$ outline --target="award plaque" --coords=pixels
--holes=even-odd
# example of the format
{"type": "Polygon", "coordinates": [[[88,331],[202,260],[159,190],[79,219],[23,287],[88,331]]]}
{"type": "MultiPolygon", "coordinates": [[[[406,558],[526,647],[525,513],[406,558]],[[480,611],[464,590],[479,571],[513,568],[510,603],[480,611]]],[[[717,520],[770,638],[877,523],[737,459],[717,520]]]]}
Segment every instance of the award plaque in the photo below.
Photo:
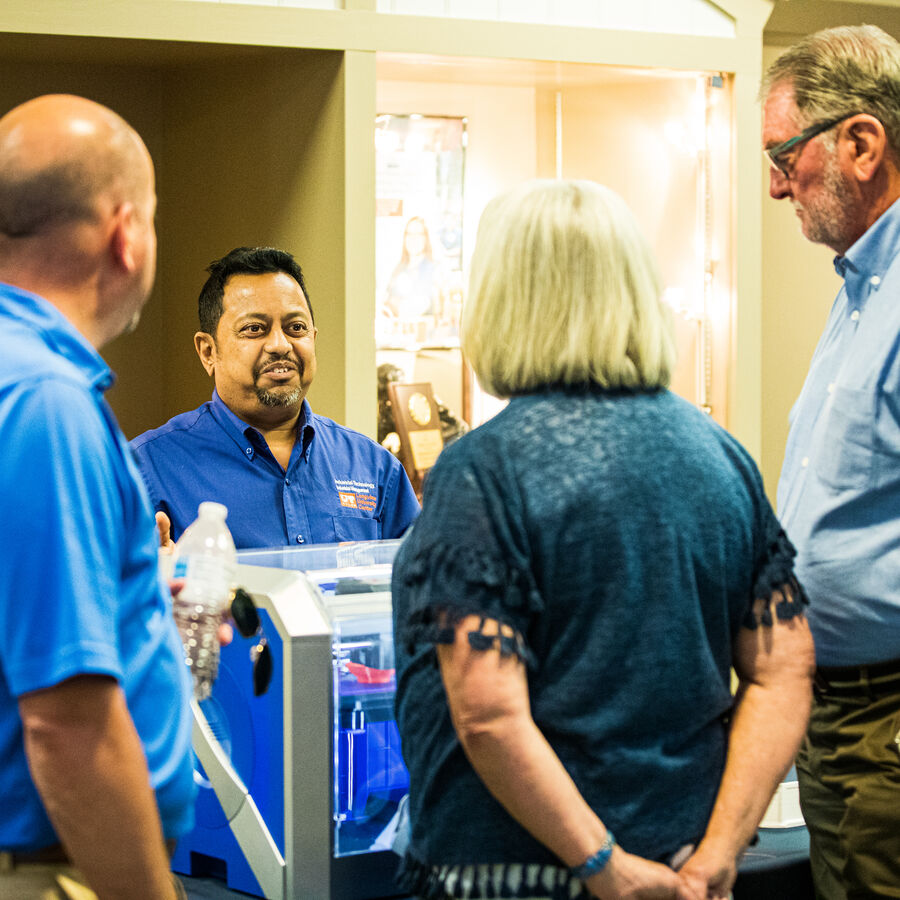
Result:
{"type": "Polygon", "coordinates": [[[443,448],[443,442],[439,414],[430,383],[389,383],[387,387],[392,407],[395,428],[400,440],[400,458],[415,490],[420,499],[425,476],[434,464],[443,448]]]}

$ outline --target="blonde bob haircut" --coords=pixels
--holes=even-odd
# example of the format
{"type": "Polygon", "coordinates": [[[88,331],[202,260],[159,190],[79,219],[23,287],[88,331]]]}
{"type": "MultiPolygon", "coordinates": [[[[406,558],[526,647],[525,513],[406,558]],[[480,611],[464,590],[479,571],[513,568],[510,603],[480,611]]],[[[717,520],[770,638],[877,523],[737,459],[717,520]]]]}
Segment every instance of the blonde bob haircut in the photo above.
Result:
{"type": "Polygon", "coordinates": [[[462,314],[461,345],[484,390],[501,398],[551,387],[595,385],[605,389],[652,390],[667,387],[676,355],[667,315],[660,300],[659,280],[653,255],[630,210],[616,193],[593,182],[534,180],[503,193],[489,203],[480,219],[471,267],[469,294],[462,314]]]}

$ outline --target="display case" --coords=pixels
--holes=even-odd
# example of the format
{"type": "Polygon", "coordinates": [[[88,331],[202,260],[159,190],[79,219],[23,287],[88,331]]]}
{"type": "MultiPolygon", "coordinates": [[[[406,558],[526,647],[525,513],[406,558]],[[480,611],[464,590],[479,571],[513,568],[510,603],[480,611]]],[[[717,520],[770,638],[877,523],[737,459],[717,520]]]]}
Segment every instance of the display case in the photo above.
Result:
{"type": "Polygon", "coordinates": [[[391,565],[399,540],[239,552],[238,583],[249,593],[260,616],[260,628],[249,640],[238,636],[222,653],[219,675],[210,699],[194,705],[197,796],[195,829],[179,842],[172,867],[183,874],[222,876],[231,888],[270,898],[336,898],[354,900],[399,896],[393,880],[399,859],[392,849],[409,785],[393,711],[395,684],[390,588],[391,565]],[[256,697],[252,672],[262,644],[268,646],[273,672],[268,691],[256,697]]]}
{"type": "MultiPolygon", "coordinates": [[[[4,109],[42,92],[79,93],[109,105],[139,129],[155,159],[160,206],[158,288],[136,333],[119,339],[103,352],[120,377],[109,399],[129,438],[209,399],[210,385],[192,347],[197,317],[192,303],[210,260],[246,243],[289,248],[302,264],[320,335],[319,369],[309,397],[313,410],[367,434],[376,434],[376,223],[380,160],[372,129],[378,115],[466,118],[466,142],[462,215],[462,283],[448,283],[441,298],[441,319],[457,305],[478,217],[487,199],[513,182],[537,175],[627,180],[611,185],[633,204],[632,184],[665,204],[664,215],[640,220],[679,240],[696,230],[683,225],[700,172],[688,177],[665,144],[692,134],[695,118],[674,105],[659,122],[657,101],[682,81],[661,75],[709,76],[728,150],[709,159],[726,167],[726,184],[715,196],[710,244],[685,253],[681,239],[667,247],[671,259],[710,261],[709,323],[701,328],[703,289],[669,293],[684,332],[689,393],[705,387],[706,371],[695,371],[709,357],[711,406],[724,415],[728,429],[757,457],[769,438],[763,429],[760,326],[761,273],[780,269],[761,266],[762,165],[758,98],[764,26],[773,8],[833,6],[805,0],[643,0],[639,3],[332,0],[335,8],[301,9],[331,0],[268,0],[240,3],[157,0],[75,3],[65,0],[5,0],[0,6],[0,100],[4,109]],[[644,71],[653,85],[612,85],[616,111],[591,82],[599,68],[611,75],[644,71]],[[654,185],[670,171],[684,192],[674,197],[654,185]],[[708,339],[725,350],[721,365],[696,348],[708,339]]],[[[431,383],[436,396],[458,415],[470,404],[474,422],[487,416],[483,397],[464,397],[458,348],[386,350],[409,381],[431,383]]],[[[440,231],[457,213],[449,201],[433,225],[440,231]]],[[[395,242],[410,219],[425,209],[395,218],[395,242]]],[[[452,223],[441,242],[447,251],[458,241],[452,223]]],[[[776,303],[774,324],[782,332],[783,303],[776,303]]],[[[719,125],[709,120],[713,146],[719,125]]]]}

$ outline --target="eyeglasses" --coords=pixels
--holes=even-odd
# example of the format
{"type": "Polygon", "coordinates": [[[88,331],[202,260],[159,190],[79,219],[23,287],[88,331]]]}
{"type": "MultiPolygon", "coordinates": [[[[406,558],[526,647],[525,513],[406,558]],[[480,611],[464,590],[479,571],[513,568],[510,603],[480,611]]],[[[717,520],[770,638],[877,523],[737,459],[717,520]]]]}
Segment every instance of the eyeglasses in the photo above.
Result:
{"type": "Polygon", "coordinates": [[[787,161],[781,158],[789,151],[801,145],[850,117],[851,114],[841,116],[824,122],[812,125],[805,129],[799,134],[779,144],[764,150],[764,154],[771,165],[789,179],[791,174],[788,168],[787,161]]]}
{"type": "Polygon", "coordinates": [[[250,657],[253,663],[253,683],[255,696],[261,696],[266,692],[271,681],[273,667],[271,651],[261,625],[260,617],[251,597],[243,588],[236,588],[231,605],[231,615],[240,634],[246,638],[258,638],[250,652],[250,657]]]}

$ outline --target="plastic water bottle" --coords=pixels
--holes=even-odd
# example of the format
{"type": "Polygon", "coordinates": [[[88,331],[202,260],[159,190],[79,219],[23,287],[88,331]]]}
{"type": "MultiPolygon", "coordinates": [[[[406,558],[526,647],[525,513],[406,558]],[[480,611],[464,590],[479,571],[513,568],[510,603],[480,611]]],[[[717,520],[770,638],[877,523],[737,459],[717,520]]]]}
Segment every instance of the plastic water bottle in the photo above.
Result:
{"type": "Polygon", "coordinates": [[[173,610],[183,644],[186,662],[192,673],[196,700],[203,700],[209,697],[217,674],[219,655],[218,628],[222,621],[231,591],[236,569],[236,554],[234,542],[226,525],[227,507],[216,502],[204,502],[199,505],[198,517],[183,533],[174,548],[173,577],[177,580],[184,579],[184,585],[173,601],[173,610]]]}

